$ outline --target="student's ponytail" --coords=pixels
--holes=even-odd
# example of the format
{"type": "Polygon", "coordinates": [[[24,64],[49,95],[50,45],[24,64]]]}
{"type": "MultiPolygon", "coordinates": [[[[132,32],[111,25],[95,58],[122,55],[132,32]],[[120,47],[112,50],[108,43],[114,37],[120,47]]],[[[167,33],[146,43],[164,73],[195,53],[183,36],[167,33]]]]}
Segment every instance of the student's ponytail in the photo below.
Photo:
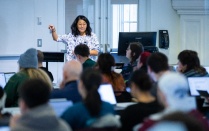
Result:
{"type": "Polygon", "coordinates": [[[84,103],[87,108],[89,112],[92,116],[95,116],[99,114],[101,108],[101,104],[102,102],[99,94],[98,91],[97,91],[100,85],[102,80],[101,75],[100,73],[92,69],[88,69],[84,71],[81,76],[81,81],[82,81],[85,88],[87,92],[86,98],[84,99],[84,103]]]}

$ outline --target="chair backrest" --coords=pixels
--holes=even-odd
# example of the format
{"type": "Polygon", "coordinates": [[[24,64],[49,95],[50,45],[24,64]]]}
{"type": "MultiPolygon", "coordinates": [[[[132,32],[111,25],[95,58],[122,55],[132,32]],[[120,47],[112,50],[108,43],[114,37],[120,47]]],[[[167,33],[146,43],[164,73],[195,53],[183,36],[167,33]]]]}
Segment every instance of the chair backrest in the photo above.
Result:
{"type": "Polygon", "coordinates": [[[132,97],[130,93],[126,91],[114,91],[114,92],[116,99],[117,103],[124,102],[132,102],[132,97]]]}

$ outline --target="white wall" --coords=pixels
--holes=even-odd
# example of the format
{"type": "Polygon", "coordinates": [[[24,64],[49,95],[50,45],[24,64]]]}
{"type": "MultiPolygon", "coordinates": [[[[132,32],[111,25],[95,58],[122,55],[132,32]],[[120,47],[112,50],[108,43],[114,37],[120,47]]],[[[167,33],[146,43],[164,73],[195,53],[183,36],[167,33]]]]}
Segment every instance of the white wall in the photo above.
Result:
{"type": "MultiPolygon", "coordinates": [[[[65,49],[65,45],[61,43],[59,44],[53,41],[49,32],[47,28],[49,24],[53,24],[56,26],[58,34],[64,34],[70,32],[70,27],[73,21],[77,15],[89,13],[91,12],[84,12],[84,10],[88,10],[83,7],[83,4],[87,4],[82,0],[50,0],[50,2],[47,0],[0,0],[0,37],[1,35],[0,44],[0,72],[9,71],[17,71],[17,59],[2,60],[1,57],[2,56],[18,55],[25,51],[27,48],[32,47],[39,49],[43,51],[60,51],[61,49],[65,49]],[[43,47],[37,47],[37,39],[43,39],[43,47]],[[42,25],[37,25],[37,17],[41,17],[42,25]]],[[[168,56],[170,64],[177,64],[177,56],[180,51],[186,48],[182,48],[182,38],[181,36],[182,32],[181,28],[183,19],[187,19],[189,15],[184,15],[180,17],[178,11],[174,10],[171,2],[175,0],[140,0],[139,4],[140,8],[139,13],[140,18],[139,25],[140,23],[139,30],[142,31],[151,31],[168,30],[170,42],[170,46],[168,50],[159,50],[168,56]]],[[[209,19],[208,15],[204,15],[200,16],[196,16],[195,18],[200,18],[203,22],[200,27],[204,30],[201,32],[204,36],[202,42],[204,43],[201,49],[204,53],[199,53],[202,55],[201,59],[205,58],[203,62],[209,65],[209,59],[205,59],[208,57],[207,50],[209,46],[208,41],[209,27],[208,23],[209,19]]],[[[55,82],[59,81],[62,77],[61,75],[63,63],[49,63],[49,69],[53,74],[55,78],[55,82]]],[[[97,17],[95,15],[95,27],[100,28],[96,21],[97,17]]],[[[99,13],[99,8],[95,8],[95,14],[99,13]]],[[[158,45],[158,36],[157,38],[157,47],[158,45]]],[[[95,31],[98,32],[96,28],[95,31]]],[[[94,2],[97,3],[97,0],[94,2]]],[[[201,35],[198,37],[202,37],[201,35]]]]}
{"type": "MultiPolygon", "coordinates": [[[[54,24],[57,28],[57,33],[64,34],[65,24],[64,26],[65,20],[65,0],[50,0],[50,2],[47,0],[0,0],[0,30],[1,28],[0,35],[1,36],[0,43],[0,72],[18,72],[18,67],[17,63],[18,57],[21,54],[29,48],[34,48],[38,49],[42,51],[55,52],[60,52],[61,49],[65,49],[65,44],[59,44],[53,41],[50,33],[48,29],[48,24],[54,24]],[[37,47],[37,39],[42,39],[42,47],[37,47]],[[41,17],[41,25],[37,25],[37,17],[41,17]],[[9,57],[14,56],[16,57],[9,57]]],[[[52,72],[55,79],[55,82],[62,77],[62,69],[63,63],[49,63],[49,70],[52,72]]]]}
{"type": "MultiPolygon", "coordinates": [[[[176,64],[177,62],[177,56],[179,52],[180,52],[179,47],[181,44],[179,39],[180,27],[180,17],[172,7],[171,2],[171,0],[150,0],[150,16],[148,16],[150,21],[148,21],[148,30],[155,31],[164,30],[168,30],[170,43],[169,48],[168,50],[162,49],[159,50],[159,51],[164,53],[168,56],[169,60],[169,64],[176,64]]],[[[157,38],[157,47],[159,43],[158,37],[157,38]]],[[[148,3],[149,5],[149,2],[148,3]]]]}
{"type": "Polygon", "coordinates": [[[71,25],[76,17],[79,15],[82,15],[83,13],[83,0],[65,0],[65,25],[66,29],[65,32],[67,33],[71,32],[71,25]]]}
{"type": "Polygon", "coordinates": [[[173,7],[179,15],[180,17],[180,40],[181,46],[180,44],[180,49],[183,50],[187,49],[194,50],[197,52],[200,59],[201,65],[208,66],[209,62],[208,58],[209,54],[208,49],[209,49],[209,45],[208,43],[209,39],[208,34],[209,36],[209,25],[208,27],[209,19],[209,1],[207,0],[185,0],[181,1],[177,0],[172,0],[172,5],[173,7]]]}

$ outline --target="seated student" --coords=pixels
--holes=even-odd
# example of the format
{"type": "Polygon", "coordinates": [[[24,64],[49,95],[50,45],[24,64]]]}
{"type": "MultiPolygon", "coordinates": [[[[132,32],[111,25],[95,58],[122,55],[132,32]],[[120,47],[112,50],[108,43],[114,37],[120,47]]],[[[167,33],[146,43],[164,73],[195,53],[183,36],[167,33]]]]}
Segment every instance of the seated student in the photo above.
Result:
{"type": "Polygon", "coordinates": [[[58,118],[57,117],[52,108],[52,107],[49,106],[48,102],[51,89],[47,83],[39,79],[30,79],[25,82],[20,88],[20,100],[19,102],[20,108],[22,115],[17,115],[12,117],[10,122],[10,126],[12,131],[42,131],[40,130],[49,131],[70,131],[70,127],[65,122],[58,118]]]}
{"type": "Polygon", "coordinates": [[[127,93],[127,99],[122,93],[123,92],[125,92],[125,82],[121,74],[114,72],[115,61],[113,56],[111,54],[107,53],[103,53],[101,54],[100,54],[97,61],[96,66],[102,74],[102,82],[105,83],[110,83],[112,86],[115,93],[116,98],[117,102],[127,102],[131,101],[131,95],[127,93]]]}
{"type": "Polygon", "coordinates": [[[48,68],[43,67],[43,64],[42,64],[44,60],[44,54],[39,50],[37,50],[38,54],[37,56],[38,58],[38,68],[43,70],[47,73],[53,83],[53,79],[54,80],[52,73],[51,72],[46,69],[48,68]]]}
{"type": "Polygon", "coordinates": [[[160,119],[169,114],[178,111],[183,112],[192,116],[196,119],[202,123],[203,128],[207,131],[209,130],[209,126],[207,121],[203,116],[203,115],[196,110],[196,105],[195,98],[188,95],[189,89],[187,79],[182,75],[178,73],[174,72],[164,74],[159,80],[158,85],[158,97],[160,102],[161,102],[165,109],[163,111],[152,115],[147,119],[144,122],[139,128],[139,131],[144,131],[151,127],[160,120],[160,119]]]}
{"type": "MultiPolygon", "coordinates": [[[[205,68],[200,65],[200,61],[198,55],[199,54],[195,51],[191,50],[183,50],[183,51],[179,53],[178,58],[179,62],[178,60],[178,64],[177,71],[178,71],[182,73],[187,77],[209,77],[209,75],[206,70],[205,68]]],[[[204,102],[204,99],[202,98],[198,98],[197,96],[196,101],[198,106],[198,110],[202,112],[203,113],[207,113],[208,111],[207,106],[206,108],[202,106],[204,102]]]]}
{"type": "Polygon", "coordinates": [[[157,83],[160,78],[165,74],[170,72],[169,70],[168,59],[166,55],[160,52],[154,52],[156,53],[152,53],[148,58],[147,61],[148,73],[152,79],[153,81],[153,86],[151,90],[152,95],[156,97],[157,97],[157,83]]]}
{"type": "Polygon", "coordinates": [[[190,50],[185,50],[181,52],[180,52],[178,56],[178,61],[179,59],[177,70],[178,71],[182,73],[187,77],[196,77],[209,76],[205,68],[200,65],[200,62],[197,52],[190,50]]]}
{"type": "Polygon", "coordinates": [[[126,56],[129,60],[130,61],[128,65],[123,67],[121,74],[122,74],[125,81],[127,82],[132,72],[137,69],[137,62],[140,55],[143,51],[143,45],[141,43],[137,42],[134,42],[130,43],[126,51],[126,56]]]}
{"type": "Polygon", "coordinates": [[[84,70],[80,77],[78,89],[83,99],[83,101],[79,103],[77,103],[67,109],[61,116],[61,118],[65,120],[72,128],[74,130],[78,130],[84,128],[93,127],[91,126],[100,121],[97,121],[101,118],[105,118],[104,120],[94,126],[106,127],[111,126],[115,126],[117,125],[119,121],[117,121],[113,115],[114,114],[114,110],[112,105],[106,102],[101,101],[100,94],[99,96],[98,89],[102,81],[102,79],[101,74],[96,71],[92,69],[86,69],[88,70],[84,70]],[[109,116],[107,117],[104,116],[109,116]]]}
{"type": "Polygon", "coordinates": [[[146,51],[144,51],[144,53],[143,51],[139,57],[139,59],[137,65],[137,69],[144,70],[146,73],[148,69],[147,68],[147,61],[148,57],[152,54],[146,51]]]}
{"type": "Polygon", "coordinates": [[[19,67],[19,72],[18,72],[11,77],[6,85],[5,84],[4,91],[5,91],[7,95],[6,102],[6,107],[16,107],[18,106],[19,92],[18,93],[19,88],[22,84],[24,82],[28,79],[37,78],[39,78],[47,82],[47,83],[52,89],[52,83],[50,79],[46,73],[43,70],[39,69],[38,68],[37,50],[33,48],[29,48],[31,49],[25,50],[27,51],[20,55],[20,57],[18,61],[19,67]]]}
{"type": "Polygon", "coordinates": [[[1,86],[0,87],[0,127],[3,126],[8,126],[9,124],[9,122],[11,115],[10,113],[2,113],[2,111],[5,106],[6,94],[1,86]]]}
{"type": "Polygon", "coordinates": [[[82,100],[80,95],[78,91],[78,87],[77,82],[82,71],[82,67],[81,63],[75,60],[71,60],[64,65],[63,70],[63,79],[62,84],[65,86],[61,86],[60,89],[54,89],[51,93],[51,98],[65,98],[74,102],[78,102],[82,100]]]}
{"type": "Polygon", "coordinates": [[[83,66],[83,69],[90,68],[88,67],[93,67],[96,63],[96,62],[90,59],[89,56],[90,55],[90,51],[89,47],[85,44],[80,44],[76,46],[74,50],[74,54],[76,55],[77,60],[81,62],[83,66]]]}
{"type": "Polygon", "coordinates": [[[158,102],[156,98],[152,96],[149,90],[151,89],[152,85],[152,84],[151,80],[149,76],[145,71],[141,70],[137,70],[131,75],[130,80],[131,92],[132,96],[136,99],[138,103],[127,107],[123,112],[122,110],[120,121],[121,119],[122,126],[121,130],[126,131],[132,130],[135,125],[139,123],[143,122],[144,118],[148,117],[150,115],[158,112],[162,110],[163,108],[158,102]]]}

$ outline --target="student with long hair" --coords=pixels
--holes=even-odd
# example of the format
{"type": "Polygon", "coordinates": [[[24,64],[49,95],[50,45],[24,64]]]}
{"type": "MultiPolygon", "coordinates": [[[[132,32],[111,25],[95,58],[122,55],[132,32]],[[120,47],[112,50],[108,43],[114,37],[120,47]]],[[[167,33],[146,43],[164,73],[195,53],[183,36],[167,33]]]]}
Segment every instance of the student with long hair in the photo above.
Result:
{"type": "Polygon", "coordinates": [[[185,50],[181,52],[180,52],[178,56],[178,61],[179,59],[177,70],[182,73],[187,77],[194,77],[209,76],[205,68],[200,65],[200,62],[197,52],[192,50],[185,50]]]}
{"type": "Polygon", "coordinates": [[[129,62],[127,66],[124,66],[121,73],[126,82],[128,81],[130,76],[133,71],[137,69],[137,62],[139,57],[143,51],[144,51],[143,46],[141,43],[137,42],[133,42],[131,43],[130,43],[126,51],[126,56],[129,60],[129,62]]]}
{"type": "Polygon", "coordinates": [[[115,93],[115,95],[117,102],[130,102],[131,100],[131,95],[129,93],[125,92],[125,82],[122,75],[118,73],[114,72],[115,61],[113,56],[111,54],[107,53],[104,53],[99,55],[96,65],[99,70],[102,74],[102,81],[103,83],[107,83],[111,84],[115,93]]]}
{"type": "MultiPolygon", "coordinates": [[[[94,70],[89,68],[89,69],[84,70],[80,77],[79,84],[78,88],[83,100],[82,102],[77,103],[71,107],[68,108],[61,116],[72,128],[74,130],[91,127],[91,125],[97,121],[97,119],[98,119],[109,114],[114,114],[114,110],[112,105],[106,102],[104,102],[102,101],[98,92],[98,89],[102,81],[102,78],[100,73],[94,70]]],[[[113,122],[109,119],[104,120],[107,122],[109,121],[113,122]]]]}
{"type": "Polygon", "coordinates": [[[121,74],[114,72],[115,61],[113,56],[111,54],[107,53],[103,53],[99,55],[96,65],[101,73],[102,73],[102,78],[103,78],[102,82],[104,83],[108,83],[112,84],[114,91],[124,91],[125,89],[125,85],[124,80],[121,74]]]}
{"type": "Polygon", "coordinates": [[[131,75],[130,79],[131,91],[132,96],[136,99],[137,102],[138,103],[127,107],[126,109],[122,111],[120,121],[121,119],[122,126],[121,131],[127,131],[132,130],[135,125],[139,123],[143,122],[144,118],[148,117],[150,115],[158,112],[164,109],[163,108],[161,105],[160,105],[155,97],[151,95],[150,90],[152,87],[152,82],[150,76],[145,71],[141,70],[137,70],[131,75]]]}

